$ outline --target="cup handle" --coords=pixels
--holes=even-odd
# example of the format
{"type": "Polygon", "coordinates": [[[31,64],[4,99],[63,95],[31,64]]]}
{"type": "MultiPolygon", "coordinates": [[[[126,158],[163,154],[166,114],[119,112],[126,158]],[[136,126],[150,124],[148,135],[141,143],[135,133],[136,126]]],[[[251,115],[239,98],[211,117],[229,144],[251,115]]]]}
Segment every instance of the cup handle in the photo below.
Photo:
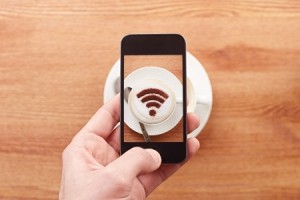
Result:
{"type": "Polygon", "coordinates": [[[202,96],[197,96],[197,102],[196,100],[197,104],[208,105],[210,102],[208,96],[204,95],[200,95],[202,96]]]}
{"type": "MultiPolygon", "coordinates": [[[[204,95],[200,96],[197,96],[196,101],[197,104],[207,105],[209,104],[209,100],[208,96],[204,95]]],[[[183,102],[182,98],[176,98],[176,103],[181,103],[183,102]]]]}

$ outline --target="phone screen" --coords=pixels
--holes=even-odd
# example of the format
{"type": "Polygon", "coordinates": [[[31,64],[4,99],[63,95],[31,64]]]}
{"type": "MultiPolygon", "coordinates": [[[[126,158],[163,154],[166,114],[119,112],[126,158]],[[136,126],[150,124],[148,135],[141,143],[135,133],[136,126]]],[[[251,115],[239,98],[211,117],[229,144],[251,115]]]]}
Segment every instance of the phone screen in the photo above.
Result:
{"type": "Polygon", "coordinates": [[[149,35],[130,35],[123,38],[121,45],[121,143],[121,154],[133,147],[138,146],[144,148],[152,148],[158,151],[162,158],[162,163],[178,163],[183,161],[186,157],[186,67],[185,42],[182,36],[174,34],[153,34],[149,35]]]}
{"type": "MultiPolygon", "coordinates": [[[[183,142],[183,126],[182,103],[183,96],[182,71],[182,55],[124,55],[124,77],[125,81],[128,75],[135,75],[141,77],[141,80],[134,80],[135,83],[140,84],[147,83],[147,80],[157,80],[159,84],[165,84],[165,86],[171,90],[170,92],[174,94],[176,103],[174,110],[171,110],[172,113],[163,120],[156,123],[150,124],[145,120],[143,123],[147,131],[152,142],[183,142]],[[149,76],[148,72],[147,67],[149,70],[153,69],[153,73],[149,76]],[[166,74],[160,74],[161,70],[166,70],[166,74]],[[168,81],[167,75],[170,75],[172,82],[168,81]],[[178,85],[173,85],[177,78],[178,85]],[[176,117],[172,115],[180,115],[180,117],[176,117]],[[155,71],[156,67],[160,70],[155,71]],[[178,91],[171,91],[176,90],[178,91]]],[[[145,140],[142,133],[135,129],[140,129],[138,116],[130,113],[125,113],[124,118],[125,122],[129,122],[124,124],[124,142],[145,142],[145,140]],[[130,123],[135,117],[138,123],[130,123]]],[[[162,100],[149,98],[145,101],[133,106],[140,106],[149,118],[157,116],[151,116],[151,111],[158,113],[164,108],[165,104],[170,103],[170,101],[166,101],[164,97],[158,92],[154,91],[150,94],[151,90],[145,97],[150,96],[152,94],[158,97],[162,97],[162,100]],[[152,106],[147,107],[147,103],[150,103],[153,102],[152,106]]],[[[169,96],[167,98],[172,98],[168,91],[164,91],[164,87],[160,89],[169,96]]],[[[126,111],[132,112],[130,108],[126,111]]],[[[139,98],[141,102],[144,98],[139,98]]],[[[150,84],[148,88],[152,88],[150,84]]],[[[132,87],[134,87],[134,83],[132,87]]]]}

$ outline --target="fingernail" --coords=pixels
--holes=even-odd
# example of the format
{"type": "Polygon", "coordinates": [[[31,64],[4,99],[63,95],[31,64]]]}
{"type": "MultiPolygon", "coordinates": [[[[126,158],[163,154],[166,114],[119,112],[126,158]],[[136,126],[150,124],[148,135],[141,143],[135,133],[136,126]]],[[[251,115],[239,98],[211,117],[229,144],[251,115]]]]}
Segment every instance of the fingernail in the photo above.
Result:
{"type": "Polygon", "coordinates": [[[156,151],[152,149],[145,149],[152,157],[154,161],[155,161],[157,165],[160,165],[161,163],[161,158],[160,154],[156,151]]]}

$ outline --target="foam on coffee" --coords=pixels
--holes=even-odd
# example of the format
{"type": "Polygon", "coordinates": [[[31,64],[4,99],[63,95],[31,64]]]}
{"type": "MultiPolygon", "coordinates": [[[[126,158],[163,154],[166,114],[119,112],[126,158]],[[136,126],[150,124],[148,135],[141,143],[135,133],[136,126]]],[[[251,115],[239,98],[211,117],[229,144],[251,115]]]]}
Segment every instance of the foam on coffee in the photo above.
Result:
{"type": "Polygon", "coordinates": [[[176,103],[175,95],[172,91],[166,84],[159,80],[151,79],[150,80],[146,80],[138,83],[133,86],[131,91],[129,95],[129,99],[128,101],[130,109],[135,118],[139,121],[146,124],[158,124],[164,121],[170,117],[174,111],[176,103]]]}

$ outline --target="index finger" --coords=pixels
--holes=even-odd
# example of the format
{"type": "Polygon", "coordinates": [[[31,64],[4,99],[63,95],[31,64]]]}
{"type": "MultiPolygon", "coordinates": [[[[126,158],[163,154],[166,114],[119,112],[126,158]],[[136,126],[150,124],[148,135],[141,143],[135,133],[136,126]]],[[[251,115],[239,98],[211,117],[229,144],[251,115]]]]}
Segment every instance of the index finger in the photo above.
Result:
{"type": "Polygon", "coordinates": [[[86,132],[94,133],[106,139],[111,133],[120,120],[120,96],[119,94],[114,97],[108,102],[98,109],[98,110],[81,130],[80,133],[88,133],[86,132]]]}

